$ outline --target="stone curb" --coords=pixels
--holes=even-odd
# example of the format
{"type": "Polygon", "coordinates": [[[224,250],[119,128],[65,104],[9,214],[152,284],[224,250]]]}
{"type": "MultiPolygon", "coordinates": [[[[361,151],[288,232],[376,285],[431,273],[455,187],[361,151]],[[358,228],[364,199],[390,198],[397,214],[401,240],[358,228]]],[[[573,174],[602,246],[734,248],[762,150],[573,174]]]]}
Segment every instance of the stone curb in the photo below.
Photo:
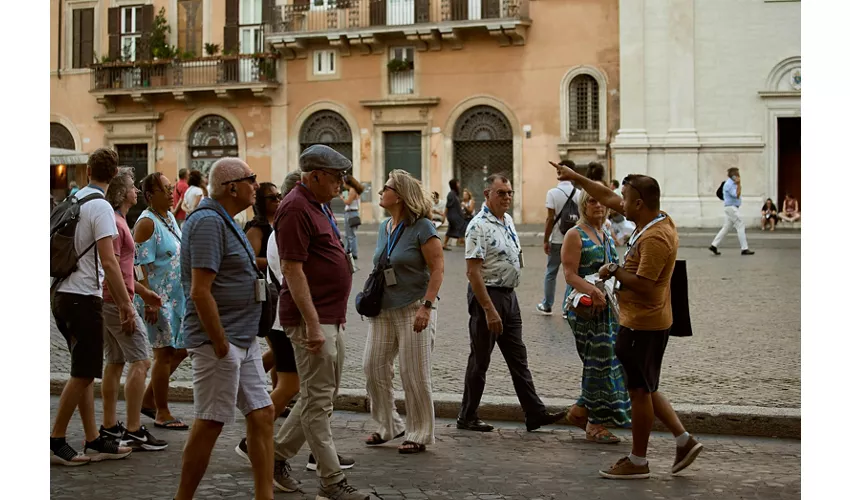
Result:
{"type": "MultiPolygon", "coordinates": [[[[801,439],[801,408],[776,408],[743,406],[678,404],[675,408],[685,428],[696,434],[712,434],[801,439]]],[[[485,396],[479,408],[479,416],[484,420],[524,422],[524,414],[515,397],[485,396]]],[[[334,404],[335,409],[345,411],[368,412],[370,407],[366,390],[350,389],[340,389],[334,404]]],[[[461,401],[461,394],[433,393],[436,417],[453,419],[457,417],[461,401]]],[[[177,402],[193,402],[193,391],[191,381],[171,381],[169,400],[177,402]]],[[[59,395],[69,377],[62,373],[51,373],[50,388],[51,395],[59,395]]],[[[574,400],[547,398],[545,402],[550,409],[568,408],[574,400]]],[[[405,405],[403,393],[396,391],[396,404],[400,413],[405,414],[405,405]]],[[[100,396],[100,380],[95,380],[95,395],[100,396]]],[[[653,430],[666,431],[657,419],[653,430]]],[[[118,397],[123,398],[123,384],[118,397]]]]}

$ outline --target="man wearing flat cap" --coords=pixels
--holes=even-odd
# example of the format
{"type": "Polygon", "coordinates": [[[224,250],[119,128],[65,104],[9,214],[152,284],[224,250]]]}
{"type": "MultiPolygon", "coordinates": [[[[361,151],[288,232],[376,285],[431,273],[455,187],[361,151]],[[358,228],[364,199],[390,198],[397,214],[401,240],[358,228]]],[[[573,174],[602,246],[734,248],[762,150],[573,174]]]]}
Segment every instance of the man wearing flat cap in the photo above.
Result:
{"type": "Polygon", "coordinates": [[[298,490],[300,483],[290,476],[288,460],[295,456],[306,440],[316,460],[320,485],[318,498],[332,498],[336,500],[364,500],[370,496],[349,486],[342,471],[331,433],[330,422],[334,398],[339,388],[344,359],[343,329],[352,281],[353,263],[345,252],[339,229],[327,204],[340,193],[343,175],[352,166],[350,160],[325,145],[312,145],[300,155],[301,182],[284,198],[275,216],[274,226],[284,278],[280,294],[279,307],[280,324],[286,331],[293,345],[297,369],[300,379],[300,398],[282,427],[275,436],[275,459],[274,484],[280,490],[290,492],[298,490]]]}

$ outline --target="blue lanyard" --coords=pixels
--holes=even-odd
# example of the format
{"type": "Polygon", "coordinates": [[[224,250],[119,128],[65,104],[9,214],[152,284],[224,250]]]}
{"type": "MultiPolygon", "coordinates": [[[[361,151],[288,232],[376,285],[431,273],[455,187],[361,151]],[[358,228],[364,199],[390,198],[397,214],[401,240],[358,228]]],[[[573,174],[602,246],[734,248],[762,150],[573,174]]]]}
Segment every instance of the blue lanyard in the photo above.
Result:
{"type": "Polygon", "coordinates": [[[403,220],[392,232],[388,239],[387,246],[387,257],[389,258],[393,250],[397,244],[404,226],[403,220]]]}
{"type": "Polygon", "coordinates": [[[104,190],[101,188],[91,183],[86,186],[92,188],[98,191],[102,194],[105,194],[104,190]]]}
{"type": "MultiPolygon", "coordinates": [[[[587,226],[593,230],[604,250],[607,262],[612,262],[609,244],[608,246],[607,233],[605,238],[603,238],[596,229],[591,226],[587,226]]],[[[602,233],[605,234],[604,228],[602,233]]]]}
{"type": "MultiPolygon", "coordinates": [[[[506,231],[516,245],[518,246],[517,238],[515,233],[505,224],[503,224],[496,219],[496,223],[506,231]]],[[[486,205],[481,209],[488,214],[493,214],[486,205]]]]}
{"type": "Polygon", "coordinates": [[[338,239],[341,241],[341,234],[335,220],[329,212],[330,212],[329,208],[323,204],[321,209],[328,219],[338,239]]]}

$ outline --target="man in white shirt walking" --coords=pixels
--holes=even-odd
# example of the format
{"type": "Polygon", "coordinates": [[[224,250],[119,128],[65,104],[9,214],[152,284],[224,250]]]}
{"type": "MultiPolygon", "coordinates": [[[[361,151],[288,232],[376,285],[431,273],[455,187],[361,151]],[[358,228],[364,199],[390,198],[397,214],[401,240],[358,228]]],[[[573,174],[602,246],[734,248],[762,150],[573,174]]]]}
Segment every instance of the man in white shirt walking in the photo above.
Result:
{"type": "MultiPolygon", "coordinates": [[[[572,182],[563,177],[559,173],[559,183],[556,187],[549,190],[546,197],[545,205],[547,209],[547,216],[544,235],[543,249],[547,256],[547,266],[543,284],[544,292],[544,298],[537,306],[537,311],[544,315],[551,315],[557,280],[561,263],[560,254],[565,234],[560,231],[560,220],[556,220],[569,199],[576,203],[579,198],[580,190],[575,187],[572,182]]],[[[572,169],[576,168],[572,160],[566,160],[560,163],[572,169]]],[[[562,303],[562,310],[566,299],[566,294],[562,303]]]]}
{"type": "Polygon", "coordinates": [[[725,214],[726,218],[723,226],[718,233],[709,248],[710,251],[716,255],[721,255],[717,248],[733,226],[737,232],[742,255],[752,255],[755,253],[748,249],[744,223],[739,214],[739,210],[741,203],[741,182],[739,168],[734,167],[727,170],[728,179],[725,182],[722,189],[725,214]]]}

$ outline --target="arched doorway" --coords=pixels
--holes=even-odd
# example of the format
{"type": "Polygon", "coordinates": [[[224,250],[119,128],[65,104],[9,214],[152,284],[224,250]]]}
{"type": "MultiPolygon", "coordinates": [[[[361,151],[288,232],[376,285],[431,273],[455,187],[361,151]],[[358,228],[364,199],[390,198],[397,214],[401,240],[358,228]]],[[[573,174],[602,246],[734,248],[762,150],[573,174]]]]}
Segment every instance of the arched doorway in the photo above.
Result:
{"type": "MultiPolygon", "coordinates": [[[[466,110],[457,120],[453,135],[454,177],[458,179],[462,189],[469,189],[475,198],[477,207],[481,207],[485,179],[492,173],[501,173],[513,180],[513,133],[509,121],[499,110],[487,105],[479,105],[466,110]]],[[[448,190],[448,186],[441,186],[441,195],[448,190]]],[[[519,189],[518,185],[513,189],[519,189]]]]}
{"type": "Polygon", "coordinates": [[[189,134],[189,155],[190,159],[189,166],[190,170],[198,170],[207,175],[213,163],[223,157],[239,157],[237,135],[232,124],[226,119],[218,115],[207,115],[197,121],[189,134]]]}
{"type": "MultiPolygon", "coordinates": [[[[312,145],[322,144],[332,148],[353,162],[353,149],[351,129],[345,119],[339,114],[330,110],[322,110],[314,113],[305,121],[301,128],[299,139],[301,151],[312,145]]],[[[334,198],[331,202],[331,207],[334,213],[342,214],[345,206],[339,198],[334,198]]]]}
{"type": "Polygon", "coordinates": [[[73,137],[69,130],[64,125],[54,122],[50,122],[50,147],[55,148],[59,148],[73,150],[75,149],[75,142],[73,137]]]}

